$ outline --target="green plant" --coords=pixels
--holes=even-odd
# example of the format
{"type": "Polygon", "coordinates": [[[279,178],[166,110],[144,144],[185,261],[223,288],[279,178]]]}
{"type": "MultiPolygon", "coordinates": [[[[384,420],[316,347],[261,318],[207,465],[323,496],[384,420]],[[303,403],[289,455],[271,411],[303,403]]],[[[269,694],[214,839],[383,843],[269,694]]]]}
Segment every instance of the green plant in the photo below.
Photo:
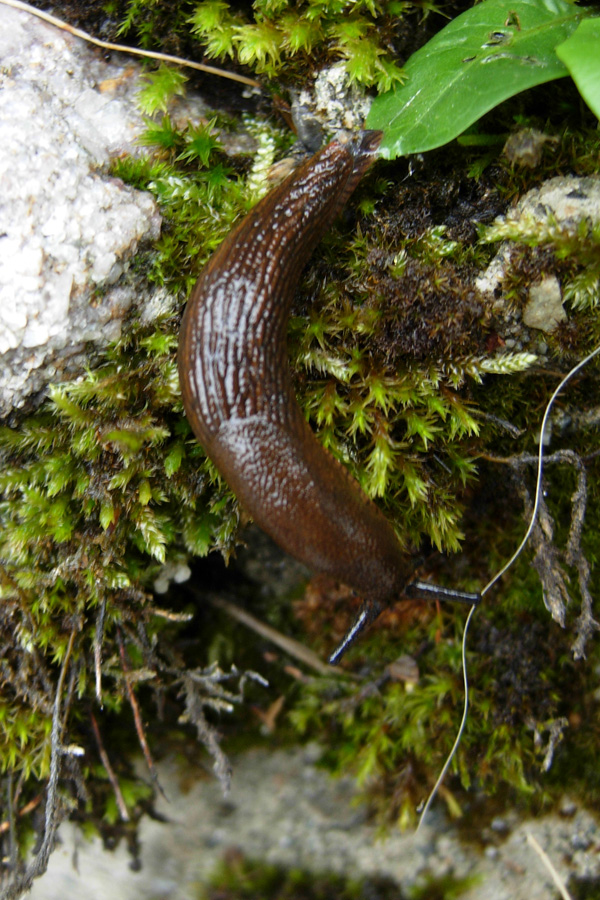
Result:
{"type": "Polygon", "coordinates": [[[600,19],[584,19],[594,11],[576,8],[566,0],[527,0],[516,7],[507,0],[485,0],[452,21],[424,46],[410,57],[405,67],[406,83],[375,99],[367,119],[368,127],[381,129],[385,135],[380,149],[387,158],[425,151],[442,145],[453,139],[502,101],[525,89],[571,73],[591,109],[600,117],[600,63],[597,52],[600,19]]]}

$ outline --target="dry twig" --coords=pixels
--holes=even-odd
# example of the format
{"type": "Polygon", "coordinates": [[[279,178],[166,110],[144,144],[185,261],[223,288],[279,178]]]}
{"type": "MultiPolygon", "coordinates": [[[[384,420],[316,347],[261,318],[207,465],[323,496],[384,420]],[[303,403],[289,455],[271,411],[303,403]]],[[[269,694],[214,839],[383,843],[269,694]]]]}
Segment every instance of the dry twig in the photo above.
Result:
{"type": "Polygon", "coordinates": [[[258,673],[251,671],[239,672],[234,665],[229,673],[224,672],[214,663],[206,669],[188,670],[180,677],[183,688],[182,692],[185,698],[186,708],[184,715],[180,717],[180,721],[189,721],[196,727],[199,740],[206,746],[214,761],[213,769],[225,793],[229,792],[231,777],[231,766],[219,743],[219,737],[216,730],[206,719],[204,709],[209,708],[217,712],[231,712],[236,704],[242,703],[244,696],[244,688],[247,681],[254,681],[264,686],[268,686],[268,682],[258,673]],[[238,679],[237,694],[223,686],[235,678],[238,679]]]}
{"type": "Polygon", "coordinates": [[[122,821],[129,821],[130,817],[115,773],[111,765],[102,741],[100,731],[94,714],[90,711],[90,717],[94,734],[96,741],[100,758],[105,769],[114,792],[116,801],[122,821]]]}
{"type": "Polygon", "coordinates": [[[96,627],[93,647],[94,655],[96,698],[100,707],[103,708],[101,680],[102,646],[107,602],[105,597],[99,607],[96,619],[96,627]]]}
{"type": "Polygon", "coordinates": [[[165,799],[167,799],[159,780],[158,775],[147,741],[139,708],[132,685],[132,680],[121,634],[118,629],[116,635],[120,654],[123,674],[126,686],[129,702],[132,709],[138,739],[141,747],[149,770],[152,778],[158,789],[165,799]]]}
{"type": "Polygon", "coordinates": [[[527,831],[526,835],[527,841],[531,847],[535,850],[551,877],[555,885],[559,891],[563,900],[572,900],[571,896],[568,891],[562,879],[555,868],[552,862],[537,840],[531,832],[527,831]]]}
{"type": "Polygon", "coordinates": [[[290,638],[258,619],[228,600],[219,595],[191,590],[199,599],[207,600],[214,606],[224,611],[230,616],[273,643],[278,646],[291,656],[323,675],[339,677],[348,675],[344,671],[323,662],[318,655],[301,643],[290,638]]]}
{"type": "MultiPolygon", "coordinates": [[[[545,465],[553,463],[567,463],[577,470],[577,484],[571,499],[571,518],[566,548],[561,552],[554,543],[554,522],[542,492],[538,502],[538,518],[532,530],[531,539],[535,550],[534,565],[539,574],[542,585],[545,604],[555,620],[564,628],[566,607],[571,602],[568,573],[563,569],[563,563],[576,569],[581,600],[581,610],[576,623],[576,638],[571,647],[575,659],[585,658],[585,648],[587,641],[600,626],[593,616],[593,605],[590,587],[591,571],[581,545],[581,541],[587,501],[587,475],[584,462],[578,454],[566,448],[544,458],[545,465]]],[[[515,474],[518,489],[524,503],[526,517],[532,513],[532,502],[522,474],[524,467],[537,463],[537,457],[525,454],[506,459],[515,474]]]]}

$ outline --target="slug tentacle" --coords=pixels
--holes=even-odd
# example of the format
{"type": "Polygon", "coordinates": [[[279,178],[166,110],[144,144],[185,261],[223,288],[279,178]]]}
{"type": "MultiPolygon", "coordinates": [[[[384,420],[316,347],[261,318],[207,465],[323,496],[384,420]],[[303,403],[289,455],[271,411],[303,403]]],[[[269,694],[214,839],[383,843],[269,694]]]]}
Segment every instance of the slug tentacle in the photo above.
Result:
{"type": "Polygon", "coordinates": [[[341,464],[320,445],[304,419],[293,393],[287,359],[286,333],[290,308],[301,270],[375,157],[382,133],[365,131],[346,142],[333,141],[300,167],[268,195],[234,228],[208,263],[195,286],[184,315],[179,350],[179,368],[184,406],[194,433],[250,515],[281,547],[316,571],[328,573],[356,590],[366,603],[352,633],[352,638],[405,588],[413,566],[403,551],[390,524],[341,464]]]}

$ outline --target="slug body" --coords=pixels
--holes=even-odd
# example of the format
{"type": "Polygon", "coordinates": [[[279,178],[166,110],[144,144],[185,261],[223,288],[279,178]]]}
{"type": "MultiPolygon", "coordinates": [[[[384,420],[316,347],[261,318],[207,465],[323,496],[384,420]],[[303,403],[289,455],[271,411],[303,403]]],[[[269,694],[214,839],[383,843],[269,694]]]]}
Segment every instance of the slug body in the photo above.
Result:
{"type": "Polygon", "coordinates": [[[360,617],[340,652],[360,629],[403,591],[411,573],[410,560],[402,550],[391,525],[347,471],[317,441],[295,400],[288,366],[286,332],[291,304],[302,268],[373,160],[382,135],[367,131],[345,143],[334,141],[320,151],[259,202],[222,243],[197,281],[184,315],[179,347],[179,370],[185,411],[195,434],[248,513],[283,549],[315,571],[329,574],[355,590],[364,600],[360,617]]]}

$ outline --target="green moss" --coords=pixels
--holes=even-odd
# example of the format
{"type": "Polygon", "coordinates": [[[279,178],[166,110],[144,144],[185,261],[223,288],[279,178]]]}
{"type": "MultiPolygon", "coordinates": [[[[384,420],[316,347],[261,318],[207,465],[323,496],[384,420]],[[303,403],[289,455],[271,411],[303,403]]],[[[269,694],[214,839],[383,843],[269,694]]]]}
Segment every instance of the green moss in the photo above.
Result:
{"type": "MultiPolygon", "coordinates": [[[[211,511],[210,476],[178,412],[179,398],[173,358],[173,315],[166,314],[151,326],[143,327],[113,348],[105,365],[78,382],[55,387],[44,409],[15,428],[0,429],[4,466],[0,475],[1,505],[0,557],[2,565],[3,628],[18,630],[13,653],[37,654],[56,663],[61,661],[71,629],[78,631],[78,670],[82,696],[92,690],[93,675],[89,667],[97,608],[107,604],[105,629],[110,633],[115,624],[151,617],[145,593],[170,550],[202,554],[218,544],[230,550],[237,517],[230,504],[216,517],[211,511]]],[[[37,758],[36,775],[43,776],[47,770],[48,721],[43,716],[38,728],[27,728],[37,758]]],[[[10,725],[3,730],[3,766],[13,765],[16,752],[10,725]]],[[[20,746],[19,757],[24,767],[32,766],[31,747],[20,746]]],[[[36,701],[13,715],[36,716],[36,701]]],[[[17,681],[12,684],[21,701],[26,698],[17,681]]],[[[21,668],[15,657],[15,671],[21,668]]]]}
{"type": "MultiPolygon", "coordinates": [[[[262,149],[255,160],[225,157],[218,138],[231,124],[217,115],[202,126],[177,127],[168,115],[168,102],[183,82],[160,74],[149,78],[143,100],[147,110],[167,111],[149,123],[143,140],[150,156],[115,161],[114,174],[155,195],[165,216],[162,237],[136,264],[178,298],[150,323],[135,317],[98,367],[77,381],[56,386],[44,407],[0,431],[3,468],[0,474],[0,580],[3,694],[0,707],[1,765],[7,771],[45,779],[49,768],[53,692],[70,637],[75,632],[64,739],[93,748],[85,722],[95,701],[95,647],[102,643],[103,701],[117,722],[130,701],[118,636],[124,641],[128,675],[143,703],[154,690],[181,712],[176,696],[189,662],[177,644],[177,628],[156,617],[149,590],[163,562],[217,550],[227,558],[237,544],[238,505],[197,445],[183,416],[176,377],[177,310],[212,251],[266,186],[266,164],[290,143],[287,134],[254,119],[247,122],[262,149]]],[[[480,242],[472,218],[491,219],[520,187],[522,177],[498,166],[486,168],[475,183],[466,173],[472,160],[452,155],[432,155],[416,183],[404,184],[394,167],[370,175],[354,197],[348,215],[323,242],[297,295],[290,331],[292,365],[301,405],[327,447],[346,464],[393,521],[406,551],[422,548],[426,570],[456,586],[476,588],[510,555],[523,533],[522,502],[504,464],[492,460],[515,453],[516,443],[498,420],[520,429],[519,452],[535,452],[535,427],[557,380],[553,372],[531,371],[531,355],[508,352],[490,360],[498,326],[472,289],[474,273],[492,252],[480,242]],[[462,547],[460,562],[438,556],[431,547],[448,554],[462,547]]],[[[595,797],[593,677],[568,661],[575,614],[569,614],[565,635],[549,622],[534,572],[522,562],[509,589],[479,614],[469,656],[474,690],[470,723],[454,767],[464,787],[474,783],[491,793],[510,786],[514,795],[551,799],[568,784],[582,791],[585,776],[595,797]],[[564,715],[574,721],[556,753],[556,768],[543,778],[533,732],[564,715]]],[[[459,617],[449,610],[433,612],[415,604],[391,610],[356,652],[375,684],[308,684],[292,718],[298,731],[324,741],[332,770],[357,773],[382,820],[410,822],[454,740],[461,704],[459,617]],[[398,655],[398,642],[418,659],[422,678],[411,692],[384,668],[398,655]]],[[[527,256],[541,243],[573,284],[572,337],[551,340],[557,366],[584,352],[597,334],[594,231],[583,229],[577,237],[505,234],[522,245],[523,265],[513,273],[516,295],[540,261],[527,256]]],[[[347,16],[348,30],[337,29],[337,42],[369,33],[378,8],[355,4],[349,17],[342,1],[308,6],[287,46],[277,15],[293,15],[282,6],[262,4],[259,30],[247,34],[257,65],[270,71],[327,30],[330,16],[347,16]]],[[[329,636],[347,626],[353,600],[341,612],[324,596],[311,612],[314,643],[331,651],[329,636]]],[[[589,460],[588,526],[582,544],[587,560],[599,559],[598,458],[589,460]]],[[[556,523],[570,513],[573,483],[549,471],[550,504],[556,523]]],[[[588,372],[569,392],[569,403],[581,417],[595,406],[594,377],[588,372]]],[[[201,5],[221,22],[215,32],[253,27],[223,4],[201,5]]],[[[593,424],[560,438],[582,456],[589,455],[593,424]]],[[[463,798],[455,780],[443,794],[452,812],[458,812],[463,798]]],[[[203,635],[201,666],[219,642],[203,635]]],[[[555,541],[564,547],[565,527],[558,526],[555,541]]],[[[99,775],[91,769],[84,774],[97,786],[99,775]]],[[[232,30],[232,53],[240,43],[232,30]]],[[[599,653],[591,646],[591,666],[599,653]]]]}
{"type": "Polygon", "coordinates": [[[311,56],[323,63],[344,60],[350,81],[386,90],[402,77],[400,69],[385,48],[385,32],[391,30],[393,20],[387,3],[369,2],[348,3],[344,0],[309,0],[292,8],[286,0],[257,0],[253,8],[253,17],[249,20],[223,0],[206,0],[196,5],[190,21],[193,33],[200,39],[209,57],[223,60],[229,57],[253,68],[256,73],[274,77],[293,78],[295,73],[311,67],[311,56]]]}
{"type": "Polygon", "coordinates": [[[304,0],[299,4],[290,4],[288,0],[257,0],[251,10],[244,10],[223,0],[203,0],[199,3],[189,2],[170,3],[144,0],[130,0],[118,35],[135,35],[142,46],[149,48],[159,45],[161,50],[182,53],[181,48],[172,46],[177,41],[189,46],[199,43],[207,58],[225,63],[232,61],[250,68],[257,74],[291,84],[314,69],[315,63],[320,67],[342,61],[351,83],[376,87],[380,91],[386,90],[402,79],[402,71],[389,49],[400,28],[397,4],[375,0],[304,0]]]}
{"type": "MultiPolygon", "coordinates": [[[[434,175],[414,188],[395,187],[391,204],[380,201],[374,223],[364,224],[346,256],[337,249],[326,257],[338,274],[324,303],[293,324],[300,343],[299,361],[324,373],[317,392],[309,387],[307,408],[324,427],[329,445],[343,458],[357,458],[354,445],[348,452],[348,435],[368,450],[365,463],[355,467],[364,486],[392,506],[390,496],[406,498],[403,511],[392,512],[406,545],[428,539],[446,550],[453,549],[452,537],[465,536],[459,565],[444,560],[445,583],[477,589],[511,556],[526,529],[520,483],[501,460],[519,453],[537,454],[537,427],[558,375],[537,368],[523,377],[483,377],[491,341],[503,325],[487,315],[472,292],[472,263],[483,248],[462,238],[460,221],[446,234],[428,209],[443,218],[444,165],[431,162],[434,175]],[[461,474],[468,487],[477,476],[476,505],[459,506],[461,474]],[[445,460],[443,473],[431,466],[432,456],[445,460]],[[409,464],[412,490],[401,479],[409,464]],[[476,462],[477,457],[491,457],[497,462],[476,462]],[[362,299],[358,309],[351,304],[355,295],[362,299]],[[441,534],[438,514],[447,526],[441,534]]],[[[572,526],[575,473],[566,466],[547,465],[546,485],[554,574],[566,586],[571,599],[564,633],[550,620],[528,549],[502,592],[497,589],[476,615],[469,644],[470,714],[466,732],[442,796],[451,814],[460,815],[465,788],[476,787],[489,795],[501,791],[506,801],[537,809],[552,803],[567,787],[588,803],[597,790],[593,769],[598,735],[590,709],[598,681],[590,677],[600,653],[592,632],[588,633],[588,665],[571,661],[582,598],[577,588],[578,575],[564,550],[572,526]],[[561,737],[551,753],[550,736],[554,728],[561,737]],[[549,772],[543,770],[545,759],[553,759],[549,772]]],[[[406,602],[382,616],[365,642],[349,655],[349,664],[370,678],[362,688],[319,682],[307,690],[291,715],[298,732],[326,744],[325,762],[334,772],[353,772],[363,784],[365,796],[384,822],[414,823],[416,806],[424,800],[454,741],[462,709],[459,636],[461,618],[448,609],[435,617],[406,602]],[[401,651],[417,655],[421,677],[414,689],[394,682],[386,665],[401,651]]],[[[542,227],[513,234],[508,225],[487,232],[519,243],[510,276],[521,291],[554,265],[563,285],[586,277],[597,256],[594,229],[583,225],[576,235],[542,227]],[[543,245],[544,259],[536,259],[531,245],[543,245]]],[[[579,384],[570,384],[563,400],[575,425],[562,434],[555,428],[550,453],[566,446],[587,460],[587,507],[581,553],[592,565],[599,556],[599,464],[589,454],[596,441],[589,416],[597,402],[597,363],[593,363],[579,384]]],[[[573,305],[569,327],[547,338],[563,369],[597,343],[600,336],[594,300],[573,305]]],[[[298,613],[325,653],[347,626],[357,606],[347,597],[345,612],[321,596],[298,613]]],[[[493,185],[482,176],[469,211],[477,210],[479,192],[491,206],[493,185]]],[[[499,354],[496,371],[508,374],[520,355],[499,354]]],[[[508,197],[512,187],[507,169],[499,183],[508,197]]],[[[534,469],[531,465],[523,482],[532,490],[534,469]]]]}
{"type": "MultiPolygon", "coordinates": [[[[598,800],[598,779],[595,774],[598,727],[592,711],[596,681],[590,674],[600,658],[597,645],[590,650],[589,668],[572,662],[569,634],[548,623],[535,574],[524,563],[516,574],[512,597],[487,602],[475,617],[469,639],[467,658],[471,692],[468,724],[440,798],[451,817],[460,817],[473,796],[464,792],[473,789],[488,796],[499,795],[503,804],[538,811],[553,804],[567,790],[592,805],[598,800]],[[544,769],[551,727],[563,717],[562,740],[557,741],[548,774],[544,769]]],[[[367,641],[349,653],[348,667],[370,675],[358,688],[352,684],[318,680],[305,690],[289,716],[301,736],[318,740],[326,747],[322,763],[335,774],[356,776],[363,796],[382,824],[412,827],[416,822],[416,809],[424,801],[454,742],[462,709],[463,693],[460,646],[462,620],[449,611],[428,614],[406,603],[377,624],[367,641]],[[420,671],[418,682],[406,684],[395,675],[394,661],[401,654],[411,654],[420,671]]],[[[314,623],[315,630],[327,631],[319,621],[314,623]]]]}

